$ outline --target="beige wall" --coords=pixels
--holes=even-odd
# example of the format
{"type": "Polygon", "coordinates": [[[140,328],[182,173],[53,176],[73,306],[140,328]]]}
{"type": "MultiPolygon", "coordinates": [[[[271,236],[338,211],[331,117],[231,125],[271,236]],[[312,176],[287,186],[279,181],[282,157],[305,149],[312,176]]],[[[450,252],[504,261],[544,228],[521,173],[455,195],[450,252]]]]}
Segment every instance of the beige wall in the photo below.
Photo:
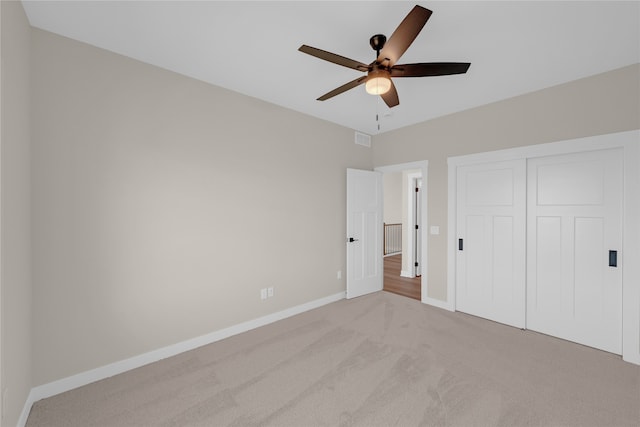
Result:
{"type": "Polygon", "coordinates": [[[446,157],[557,141],[593,135],[597,135],[640,128],[639,86],[640,78],[640,66],[636,64],[616,70],[432,120],[409,127],[379,135],[373,138],[374,167],[423,160],[429,160],[429,176],[427,180],[428,214],[429,222],[440,226],[441,233],[438,237],[429,235],[428,268],[429,297],[446,301],[446,278],[447,176],[446,157]]]}
{"type": "Polygon", "coordinates": [[[371,149],[353,144],[353,131],[36,29],[32,33],[33,64],[34,336],[34,385],[40,385],[346,290],[344,279],[336,280],[336,271],[345,269],[345,192],[347,167],[371,169],[371,149]],[[260,288],[274,286],[275,297],[261,302],[260,288]]]}
{"type": "Polygon", "coordinates": [[[29,87],[30,62],[29,57],[30,28],[20,2],[1,1],[0,5],[1,11],[1,96],[0,177],[0,214],[1,218],[0,227],[1,244],[0,269],[2,331],[0,340],[2,367],[2,389],[6,396],[6,405],[1,425],[16,425],[24,404],[32,385],[31,364],[31,304],[30,193],[30,146],[29,87]]]}

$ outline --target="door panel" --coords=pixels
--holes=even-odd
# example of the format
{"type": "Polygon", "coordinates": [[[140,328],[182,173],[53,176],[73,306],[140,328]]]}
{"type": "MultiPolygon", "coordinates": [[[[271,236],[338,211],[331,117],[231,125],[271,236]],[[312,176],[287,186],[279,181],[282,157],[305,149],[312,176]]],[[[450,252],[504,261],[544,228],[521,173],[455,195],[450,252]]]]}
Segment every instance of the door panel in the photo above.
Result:
{"type": "Polygon", "coordinates": [[[382,189],[382,174],[377,172],[351,169],[347,169],[347,288],[346,293],[347,299],[382,290],[383,284],[382,258],[383,254],[382,189]]]}
{"type": "Polygon", "coordinates": [[[495,216],[493,219],[493,230],[492,273],[495,297],[497,305],[503,305],[510,304],[513,299],[513,289],[512,285],[513,275],[512,269],[503,267],[514,265],[513,248],[513,242],[514,234],[512,217],[495,216]]]}
{"type": "Polygon", "coordinates": [[[622,286],[621,262],[617,267],[608,267],[608,250],[620,250],[622,243],[622,150],[615,149],[529,159],[528,164],[528,227],[527,328],[619,354],[622,349],[622,286]]]}
{"type": "Polygon", "coordinates": [[[603,173],[601,161],[570,162],[565,160],[555,164],[537,165],[537,199],[538,205],[566,206],[571,205],[601,205],[603,198],[603,173]]]}
{"type": "Polygon", "coordinates": [[[524,159],[457,167],[457,239],[463,239],[463,249],[456,252],[456,309],[468,313],[518,327],[524,327],[525,315],[525,165],[524,159]]]}
{"type": "MultiPolygon", "coordinates": [[[[460,300],[464,307],[465,303],[470,306],[475,302],[472,299],[479,299],[483,297],[482,281],[474,280],[474,278],[484,277],[486,261],[482,245],[477,243],[483,241],[485,237],[485,220],[483,216],[475,215],[468,215],[466,219],[466,232],[463,239],[463,248],[464,254],[460,254],[461,265],[465,267],[465,270],[462,295],[468,298],[460,300]]],[[[460,233],[461,237],[464,234],[460,233]]]]}
{"type": "Polygon", "coordinates": [[[603,297],[601,293],[604,280],[604,268],[606,264],[602,250],[604,234],[603,218],[576,218],[574,223],[575,233],[575,250],[574,261],[576,266],[582,266],[575,270],[574,299],[574,316],[580,321],[587,321],[592,320],[599,323],[603,320],[603,311],[600,303],[603,297]]]}
{"type": "Polygon", "coordinates": [[[528,295],[529,302],[550,313],[558,313],[562,312],[561,303],[565,298],[562,297],[562,261],[561,250],[562,246],[561,242],[562,238],[561,233],[561,217],[539,217],[537,220],[537,238],[538,244],[536,252],[537,262],[536,267],[535,276],[529,275],[529,278],[537,276],[539,283],[546,285],[540,286],[528,295]]]}

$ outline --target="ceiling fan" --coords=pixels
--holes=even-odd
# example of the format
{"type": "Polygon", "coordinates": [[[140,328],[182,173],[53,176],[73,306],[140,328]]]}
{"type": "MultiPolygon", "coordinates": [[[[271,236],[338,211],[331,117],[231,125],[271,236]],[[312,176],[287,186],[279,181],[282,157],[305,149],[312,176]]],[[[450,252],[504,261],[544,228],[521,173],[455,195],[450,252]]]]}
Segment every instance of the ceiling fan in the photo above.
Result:
{"type": "Polygon", "coordinates": [[[397,106],[399,102],[397,91],[391,79],[393,77],[419,77],[461,74],[466,73],[471,63],[443,62],[405,64],[395,64],[412,43],[420,32],[431,15],[432,11],[416,5],[403,20],[388,40],[383,34],[376,34],[370,38],[370,45],[376,51],[377,57],[371,64],[367,64],[329,52],[306,45],[302,45],[298,50],[324,60],[353,69],[368,73],[321,96],[317,100],[322,101],[326,100],[365,83],[367,93],[375,95],[380,95],[389,107],[397,106]]]}

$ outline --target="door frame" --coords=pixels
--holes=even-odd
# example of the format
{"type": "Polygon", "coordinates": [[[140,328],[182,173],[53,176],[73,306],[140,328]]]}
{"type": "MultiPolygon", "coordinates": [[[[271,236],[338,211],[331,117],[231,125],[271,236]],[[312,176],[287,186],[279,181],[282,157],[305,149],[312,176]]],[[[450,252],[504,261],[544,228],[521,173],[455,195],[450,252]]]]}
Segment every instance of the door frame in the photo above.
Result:
{"type": "MultiPolygon", "coordinates": [[[[421,225],[421,256],[419,262],[422,267],[421,284],[421,302],[427,304],[441,307],[442,301],[428,297],[428,273],[428,259],[428,245],[426,233],[428,221],[427,202],[427,198],[423,192],[421,200],[421,216],[420,221],[421,225]]],[[[417,161],[377,167],[373,170],[385,173],[401,172],[408,170],[420,169],[422,174],[422,191],[424,192],[428,184],[428,160],[417,161]]],[[[381,252],[379,255],[382,259],[383,255],[381,252]]]]}
{"type": "Polygon", "coordinates": [[[415,278],[422,275],[422,264],[420,261],[416,267],[415,260],[421,258],[420,254],[421,254],[422,239],[421,230],[423,226],[420,220],[422,214],[421,209],[423,179],[421,175],[412,179],[412,188],[419,190],[412,193],[413,197],[411,197],[412,203],[411,207],[413,215],[413,219],[412,226],[413,230],[412,237],[413,241],[412,250],[412,261],[413,267],[412,272],[415,278]]]}
{"type": "MultiPolygon", "coordinates": [[[[416,271],[415,264],[416,260],[415,247],[415,226],[421,222],[415,217],[416,209],[415,190],[416,180],[422,178],[422,172],[420,168],[420,172],[407,173],[405,179],[402,184],[404,193],[406,190],[406,204],[404,207],[407,213],[407,229],[403,231],[403,260],[401,274],[402,277],[411,278],[417,277],[415,273],[416,271]],[[406,247],[406,252],[407,262],[404,261],[406,247]]],[[[423,261],[417,260],[420,266],[423,261]]]]}
{"type": "Polygon", "coordinates": [[[575,153],[613,148],[622,148],[624,165],[623,214],[623,242],[622,249],[623,265],[623,308],[622,319],[623,337],[622,354],[623,360],[640,365],[640,261],[640,222],[636,220],[640,215],[640,130],[629,131],[574,139],[461,156],[447,158],[448,167],[447,284],[447,300],[443,307],[455,312],[455,293],[456,273],[455,269],[456,205],[456,175],[457,166],[504,160],[525,159],[546,156],[575,153]]]}

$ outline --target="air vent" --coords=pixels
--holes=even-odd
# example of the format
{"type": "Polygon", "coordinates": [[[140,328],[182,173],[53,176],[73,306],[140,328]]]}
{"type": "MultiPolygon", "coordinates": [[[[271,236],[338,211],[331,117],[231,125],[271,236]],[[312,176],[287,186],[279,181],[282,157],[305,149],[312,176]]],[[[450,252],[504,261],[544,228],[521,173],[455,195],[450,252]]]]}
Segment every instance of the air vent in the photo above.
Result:
{"type": "Polygon", "coordinates": [[[355,131],[355,144],[367,147],[371,147],[371,136],[366,134],[355,131]]]}

